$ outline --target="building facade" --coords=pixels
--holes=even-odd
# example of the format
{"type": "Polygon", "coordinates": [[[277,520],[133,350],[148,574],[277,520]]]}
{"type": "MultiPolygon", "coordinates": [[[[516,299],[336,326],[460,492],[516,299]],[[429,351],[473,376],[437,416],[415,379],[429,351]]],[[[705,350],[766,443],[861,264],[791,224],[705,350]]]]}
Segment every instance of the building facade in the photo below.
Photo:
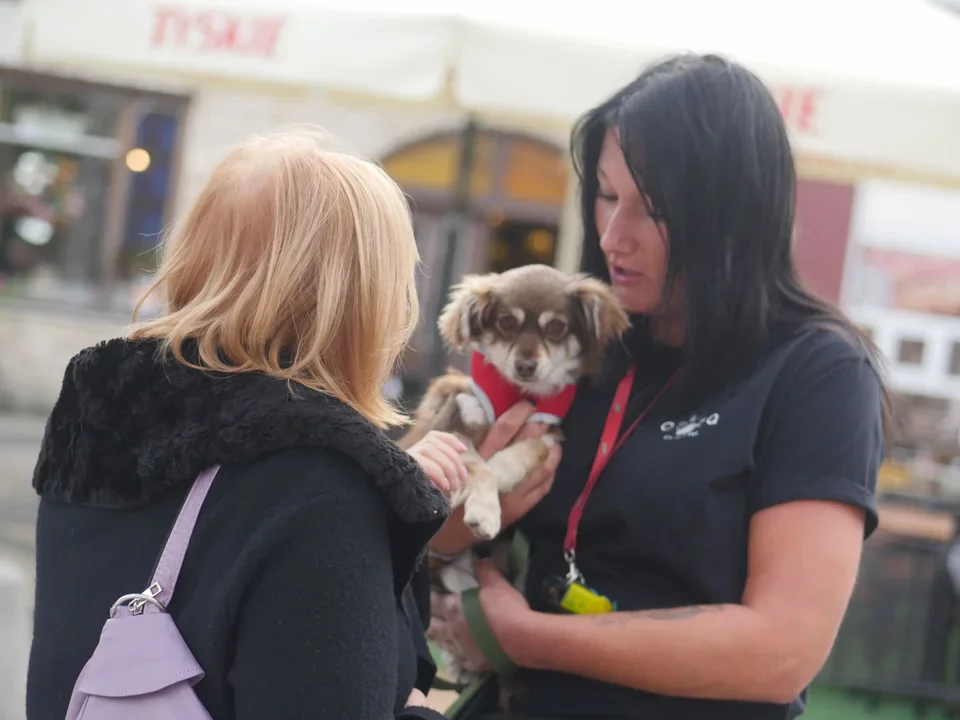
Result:
{"type": "MultiPolygon", "coordinates": [[[[519,121],[481,126],[476,135],[466,197],[458,204],[457,187],[467,115],[442,101],[389,103],[362,96],[264,80],[201,76],[168,68],[162,72],[134,66],[86,66],[78,78],[73,64],[22,66],[15,53],[27,42],[8,31],[6,65],[0,44],[0,249],[0,297],[109,309],[127,318],[157,262],[156,248],[165,228],[190,202],[216,163],[230,147],[252,135],[303,123],[321,126],[346,147],[379,160],[410,195],[424,268],[419,280],[425,319],[403,364],[414,387],[429,377],[440,349],[433,325],[446,293],[442,261],[453,252],[452,277],[539,261],[573,271],[578,263],[580,234],[566,132],[522,125],[519,121]]],[[[831,301],[841,300],[859,180],[874,170],[805,156],[800,158],[796,253],[800,273],[811,288],[831,301]]],[[[812,132],[820,121],[816,96],[778,87],[776,96],[793,131],[812,132]]],[[[14,386],[15,369],[0,367],[0,388],[14,386]]],[[[10,0],[0,0],[0,13],[10,11],[18,6],[10,0]]],[[[167,45],[178,36],[164,24],[167,45]]],[[[241,49],[233,48],[234,62],[243,62],[241,49]]],[[[21,27],[12,20],[0,27],[21,27]]]]}

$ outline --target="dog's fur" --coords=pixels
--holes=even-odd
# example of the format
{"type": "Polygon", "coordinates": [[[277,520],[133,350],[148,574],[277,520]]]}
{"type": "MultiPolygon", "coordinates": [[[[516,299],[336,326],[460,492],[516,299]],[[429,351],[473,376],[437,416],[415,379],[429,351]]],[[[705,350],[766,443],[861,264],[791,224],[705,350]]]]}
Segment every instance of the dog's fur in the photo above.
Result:
{"type": "MultiPolygon", "coordinates": [[[[545,265],[528,265],[499,274],[467,276],[455,289],[438,322],[442,339],[456,351],[479,349],[502,377],[534,396],[551,396],[597,369],[605,347],[624,332],[628,324],[627,315],[606,284],[585,275],[570,276],[545,265]]],[[[416,413],[414,427],[401,441],[401,447],[409,447],[433,429],[454,433],[470,447],[463,457],[471,479],[451,500],[454,507],[464,504],[466,523],[480,539],[493,539],[501,528],[499,494],[513,491],[531,472],[545,461],[550,447],[559,439],[553,432],[540,438],[520,440],[484,461],[476,450],[490,429],[482,407],[470,388],[468,375],[453,371],[432,381],[416,413]]]]}
{"type": "MultiPolygon", "coordinates": [[[[480,350],[502,377],[531,395],[548,397],[598,370],[605,348],[628,328],[629,318],[607,285],[587,275],[568,275],[545,265],[529,265],[498,274],[466,276],[452,291],[450,301],[439,318],[440,335],[451,348],[458,351],[480,350]]],[[[398,443],[407,449],[432,430],[452,432],[469,447],[462,457],[471,478],[451,499],[452,506],[464,505],[464,520],[478,538],[488,540],[495,538],[501,530],[500,494],[512,491],[546,460],[550,446],[561,439],[556,429],[539,438],[520,440],[483,461],[477,450],[490,428],[482,407],[471,388],[469,375],[453,370],[431,382],[417,410],[413,427],[398,443]]],[[[454,558],[432,558],[431,575],[436,591],[460,593],[476,585],[469,551],[454,558]]],[[[446,658],[440,673],[455,682],[467,682],[471,677],[457,657],[455,648],[447,648],[434,636],[446,658]]],[[[507,554],[495,544],[491,553],[502,562],[507,554]]]]}

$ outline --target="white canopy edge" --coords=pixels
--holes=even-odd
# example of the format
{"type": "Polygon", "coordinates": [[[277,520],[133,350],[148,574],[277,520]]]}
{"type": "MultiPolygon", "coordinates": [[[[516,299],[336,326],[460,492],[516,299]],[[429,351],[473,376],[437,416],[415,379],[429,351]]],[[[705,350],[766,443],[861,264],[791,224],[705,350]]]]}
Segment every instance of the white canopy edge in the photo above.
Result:
{"type": "Polygon", "coordinates": [[[140,0],[26,0],[32,62],[126,68],[320,87],[416,103],[441,96],[451,77],[454,100],[465,109],[482,114],[518,114],[568,123],[635,76],[647,63],[675,51],[717,52],[745,62],[765,79],[779,97],[798,152],[850,161],[960,177],[960,19],[925,0],[807,0],[803,3],[768,0],[670,0],[593,0],[588,8],[524,0],[453,1],[410,0],[402,6],[394,0],[180,0],[159,4],[140,0]]]}

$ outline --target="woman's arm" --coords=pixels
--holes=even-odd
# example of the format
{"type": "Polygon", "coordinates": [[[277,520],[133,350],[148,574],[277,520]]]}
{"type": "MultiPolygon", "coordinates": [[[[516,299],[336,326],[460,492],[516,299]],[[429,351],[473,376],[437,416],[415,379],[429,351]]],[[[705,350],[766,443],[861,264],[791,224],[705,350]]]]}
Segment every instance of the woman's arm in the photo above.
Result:
{"type": "MultiPolygon", "coordinates": [[[[543,467],[535,471],[514,492],[501,496],[502,526],[506,528],[516,522],[546,496],[552,486],[555,472],[561,457],[560,445],[554,445],[543,467]]],[[[521,401],[505,412],[493,425],[478,450],[482,458],[487,459],[514,441],[528,437],[536,437],[544,434],[546,427],[542,425],[526,426],[526,422],[534,412],[534,405],[521,401]]],[[[477,543],[478,539],[463,521],[463,506],[454,510],[443,527],[430,542],[430,549],[441,555],[453,556],[477,543]]]]}
{"type": "Polygon", "coordinates": [[[662,694],[706,698],[788,702],[813,679],[829,653],[853,589],[865,534],[876,526],[874,497],[877,471],[883,455],[880,385],[875,371],[840,336],[826,334],[798,350],[769,398],[758,446],[757,469],[747,489],[750,517],[746,584],[739,603],[590,616],[534,614],[490,566],[483,567],[481,600],[490,625],[506,650],[519,664],[580,675],[662,694]]]}
{"type": "Polygon", "coordinates": [[[327,455],[318,463],[316,496],[271,528],[259,534],[276,533],[277,540],[245,598],[240,612],[234,662],[228,678],[233,689],[237,720],[287,719],[309,717],[350,720],[357,718],[393,718],[397,695],[398,667],[397,611],[385,505],[376,488],[349,460],[327,455]]]}
{"type": "MultiPolygon", "coordinates": [[[[787,504],[762,511],[753,518],[750,529],[749,576],[741,604],[696,606],[661,610],[576,616],[520,612],[495,631],[505,650],[520,666],[564,672],[667,695],[787,703],[811,682],[828,655],[853,588],[859,562],[863,533],[863,510],[829,502],[809,501],[787,504]]],[[[483,598],[484,610],[493,610],[502,599],[483,598]]],[[[499,580],[495,580],[497,591],[504,592],[499,580]]]]}
{"type": "Polygon", "coordinates": [[[412,698],[406,709],[400,714],[396,716],[396,720],[445,720],[445,714],[433,709],[426,704],[426,698],[422,696],[415,699],[412,698]]]}

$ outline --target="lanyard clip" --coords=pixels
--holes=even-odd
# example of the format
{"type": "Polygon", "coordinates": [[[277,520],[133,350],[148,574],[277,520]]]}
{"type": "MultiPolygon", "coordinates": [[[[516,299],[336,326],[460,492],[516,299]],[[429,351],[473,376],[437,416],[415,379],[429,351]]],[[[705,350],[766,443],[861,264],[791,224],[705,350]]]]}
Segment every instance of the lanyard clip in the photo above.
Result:
{"type": "Polygon", "coordinates": [[[564,558],[568,565],[568,570],[566,578],[568,584],[581,583],[584,581],[584,577],[576,565],[576,558],[574,549],[564,550],[564,558]]]}

